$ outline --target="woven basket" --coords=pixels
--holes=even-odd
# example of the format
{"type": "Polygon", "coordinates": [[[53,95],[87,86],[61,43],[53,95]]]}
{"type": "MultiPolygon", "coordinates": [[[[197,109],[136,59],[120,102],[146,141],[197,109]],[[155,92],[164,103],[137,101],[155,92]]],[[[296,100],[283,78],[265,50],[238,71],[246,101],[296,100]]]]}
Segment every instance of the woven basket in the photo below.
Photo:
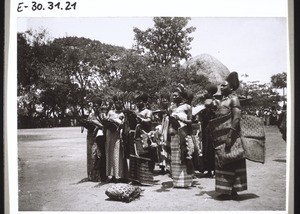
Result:
{"type": "Polygon", "coordinates": [[[129,179],[134,181],[138,182],[143,185],[153,185],[154,183],[154,179],[153,174],[150,170],[149,164],[151,160],[149,158],[139,157],[134,155],[130,155],[129,174],[129,179]]]}
{"type": "Polygon", "coordinates": [[[252,115],[243,115],[240,123],[241,125],[241,132],[243,144],[243,146],[245,150],[245,156],[248,160],[256,162],[263,163],[265,162],[265,135],[264,124],[263,119],[252,115]]]}
{"type": "Polygon", "coordinates": [[[243,115],[241,121],[240,120],[241,130],[241,135],[248,138],[265,139],[264,123],[262,118],[257,117],[252,115],[243,115]]]}
{"type": "Polygon", "coordinates": [[[208,127],[209,133],[213,141],[217,162],[217,164],[221,167],[229,163],[245,158],[245,153],[243,145],[240,137],[234,140],[234,142],[232,146],[228,149],[225,148],[225,143],[228,137],[229,132],[231,128],[231,114],[227,114],[227,115],[210,120],[208,127]]]}
{"type": "Polygon", "coordinates": [[[222,168],[225,165],[241,159],[244,159],[245,157],[245,152],[241,138],[237,138],[235,142],[228,150],[225,148],[225,144],[222,144],[215,148],[215,152],[217,160],[217,164],[222,168]]]}
{"type": "Polygon", "coordinates": [[[243,146],[245,151],[245,157],[249,160],[254,162],[265,163],[265,140],[261,140],[259,139],[242,137],[243,146]]]}

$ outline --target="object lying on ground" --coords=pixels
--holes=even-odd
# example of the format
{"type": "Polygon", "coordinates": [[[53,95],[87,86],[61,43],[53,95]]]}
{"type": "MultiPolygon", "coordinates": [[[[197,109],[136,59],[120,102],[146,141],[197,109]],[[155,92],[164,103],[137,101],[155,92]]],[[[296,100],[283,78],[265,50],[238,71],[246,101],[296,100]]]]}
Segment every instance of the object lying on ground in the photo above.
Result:
{"type": "Polygon", "coordinates": [[[141,188],[133,186],[133,185],[121,183],[117,183],[110,186],[105,192],[105,193],[110,199],[120,201],[126,202],[128,203],[138,198],[143,190],[141,188]]]}

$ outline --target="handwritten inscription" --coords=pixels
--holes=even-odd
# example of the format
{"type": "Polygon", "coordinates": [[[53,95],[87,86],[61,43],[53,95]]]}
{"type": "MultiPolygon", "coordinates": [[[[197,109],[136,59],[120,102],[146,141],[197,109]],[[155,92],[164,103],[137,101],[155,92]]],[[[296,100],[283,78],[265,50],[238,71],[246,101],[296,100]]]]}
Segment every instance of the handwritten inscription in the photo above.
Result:
{"type": "Polygon", "coordinates": [[[59,2],[52,2],[50,1],[46,2],[42,2],[32,1],[32,2],[28,4],[27,2],[26,4],[23,2],[19,2],[17,8],[17,12],[22,12],[26,10],[36,11],[51,10],[63,10],[67,11],[72,10],[76,10],[77,2],[73,2],[67,1],[63,2],[57,1],[59,2]]]}

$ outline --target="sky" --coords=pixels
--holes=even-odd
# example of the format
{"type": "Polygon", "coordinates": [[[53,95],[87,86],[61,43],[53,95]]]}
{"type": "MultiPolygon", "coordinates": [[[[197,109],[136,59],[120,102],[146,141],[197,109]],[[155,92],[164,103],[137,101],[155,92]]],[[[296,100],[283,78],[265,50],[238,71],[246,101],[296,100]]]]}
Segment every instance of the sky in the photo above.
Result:
{"type": "MultiPolygon", "coordinates": [[[[287,72],[288,55],[287,28],[287,19],[282,17],[270,18],[272,17],[262,17],[258,18],[252,17],[217,18],[192,17],[188,25],[196,27],[196,30],[190,35],[195,38],[192,40],[190,54],[194,57],[201,54],[208,54],[216,58],[222,63],[231,71],[237,71],[240,75],[240,79],[246,81],[258,81],[262,83],[270,82],[271,76],[278,73],[287,72]],[[244,73],[248,75],[248,78],[243,77],[244,73]]],[[[143,30],[154,26],[153,17],[113,17],[85,18],[65,17],[51,18],[47,17],[41,18],[36,18],[18,18],[17,23],[17,32],[23,32],[29,29],[36,30],[43,28],[47,29],[50,37],[55,38],[70,36],[75,36],[88,38],[97,40],[103,43],[120,46],[127,48],[131,48],[134,43],[134,35],[133,28],[136,27],[143,30]]]]}

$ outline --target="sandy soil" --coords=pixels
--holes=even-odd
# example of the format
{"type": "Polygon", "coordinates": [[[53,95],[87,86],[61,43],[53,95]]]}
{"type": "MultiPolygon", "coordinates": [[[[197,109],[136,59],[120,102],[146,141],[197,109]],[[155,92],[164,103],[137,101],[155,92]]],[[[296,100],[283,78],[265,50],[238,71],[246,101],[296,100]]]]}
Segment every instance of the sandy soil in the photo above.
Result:
{"type": "Polygon", "coordinates": [[[152,186],[143,186],[144,191],[140,198],[130,203],[111,201],[104,193],[110,184],[101,184],[94,182],[87,182],[79,183],[82,179],[87,177],[86,168],[86,131],[80,134],[80,127],[18,130],[19,185],[19,211],[26,211],[222,211],[226,210],[253,211],[273,211],[286,209],[286,144],[282,139],[277,127],[269,125],[266,129],[267,140],[266,145],[266,162],[263,164],[247,161],[247,170],[248,190],[239,193],[239,199],[222,201],[217,199],[217,195],[214,190],[215,180],[210,178],[203,178],[201,173],[197,174],[198,178],[194,180],[193,188],[185,189],[172,188],[172,179],[165,175],[155,175],[156,184],[152,186]]]}

